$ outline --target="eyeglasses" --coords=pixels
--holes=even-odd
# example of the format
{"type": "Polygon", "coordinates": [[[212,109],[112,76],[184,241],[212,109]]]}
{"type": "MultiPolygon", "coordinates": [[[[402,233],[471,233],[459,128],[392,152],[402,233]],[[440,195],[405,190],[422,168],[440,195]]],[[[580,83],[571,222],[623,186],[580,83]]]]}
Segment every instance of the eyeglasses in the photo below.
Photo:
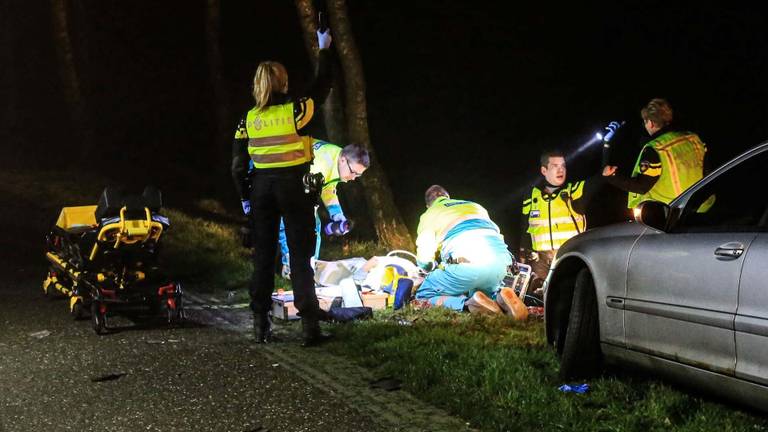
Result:
{"type": "Polygon", "coordinates": [[[348,167],[350,174],[351,174],[355,177],[359,177],[363,174],[361,173],[359,173],[352,169],[348,159],[346,157],[345,160],[348,167]]]}

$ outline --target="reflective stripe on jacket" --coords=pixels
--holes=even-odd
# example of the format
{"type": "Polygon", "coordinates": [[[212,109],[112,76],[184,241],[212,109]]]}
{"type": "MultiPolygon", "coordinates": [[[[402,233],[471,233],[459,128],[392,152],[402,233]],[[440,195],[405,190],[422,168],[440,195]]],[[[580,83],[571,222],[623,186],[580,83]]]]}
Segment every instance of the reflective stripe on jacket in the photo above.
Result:
{"type": "Polygon", "coordinates": [[[268,106],[258,110],[254,108],[247,113],[246,120],[246,128],[248,139],[248,153],[256,169],[274,168],[294,166],[306,163],[311,160],[310,139],[304,139],[298,135],[294,115],[294,104],[290,102],[285,104],[268,106]]]}
{"type": "Polygon", "coordinates": [[[633,208],[643,201],[654,200],[668,204],[694,183],[703,177],[703,164],[706,147],[697,135],[689,132],[667,132],[646,144],[641,151],[632,173],[632,177],[636,177],[641,171],[640,166],[642,154],[645,148],[649,147],[656,151],[661,161],[661,172],[659,178],[650,190],[644,194],[628,193],[628,207],[633,208]]]}
{"type": "Polygon", "coordinates": [[[487,229],[499,234],[498,226],[491,221],[486,210],[478,204],[468,201],[450,199],[446,197],[438,197],[421,217],[417,230],[417,260],[421,263],[432,262],[440,250],[443,242],[449,233],[453,236],[461,233],[453,228],[466,221],[477,221],[478,223],[462,224],[467,230],[476,229],[487,229]]]}
{"type": "Polygon", "coordinates": [[[547,193],[534,186],[530,197],[524,201],[522,213],[528,216],[528,227],[527,232],[531,235],[533,251],[545,251],[558,250],[565,241],[578,234],[586,229],[586,217],[573,209],[572,201],[581,198],[583,193],[584,181],[573,183],[567,183],[554,193],[547,193]]]}

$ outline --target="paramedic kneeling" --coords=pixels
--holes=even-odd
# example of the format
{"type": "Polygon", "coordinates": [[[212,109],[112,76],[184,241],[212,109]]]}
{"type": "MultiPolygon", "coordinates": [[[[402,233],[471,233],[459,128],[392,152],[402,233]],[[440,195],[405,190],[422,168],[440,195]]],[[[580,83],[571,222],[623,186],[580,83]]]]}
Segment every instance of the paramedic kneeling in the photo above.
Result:
{"type": "Polygon", "coordinates": [[[488,213],[483,207],[470,201],[451,199],[443,186],[433,185],[425,193],[426,212],[420,217],[417,233],[417,257],[419,266],[427,270],[431,270],[415,294],[416,299],[428,300],[431,305],[445,307],[459,311],[466,310],[483,313],[501,313],[499,306],[494,300],[512,260],[498,226],[490,220],[488,213]],[[434,262],[437,257],[441,263],[436,267],[434,262]]]}

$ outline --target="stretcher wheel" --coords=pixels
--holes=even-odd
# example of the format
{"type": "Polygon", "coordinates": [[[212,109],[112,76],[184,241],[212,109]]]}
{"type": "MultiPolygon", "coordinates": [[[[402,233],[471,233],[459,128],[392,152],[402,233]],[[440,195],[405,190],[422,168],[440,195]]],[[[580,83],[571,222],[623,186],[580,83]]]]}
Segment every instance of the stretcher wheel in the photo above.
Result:
{"type": "Polygon", "coordinates": [[[55,294],[53,287],[52,288],[53,283],[50,283],[44,287],[44,295],[48,298],[53,298],[55,294]]]}
{"type": "Polygon", "coordinates": [[[175,308],[171,308],[168,304],[166,304],[167,310],[167,319],[169,324],[177,323],[182,321],[186,318],[184,310],[183,299],[183,292],[180,283],[175,284],[174,295],[173,293],[175,308]]]}
{"type": "Polygon", "coordinates": [[[72,308],[71,313],[72,317],[76,320],[78,320],[82,319],[85,315],[85,311],[83,306],[82,301],[77,301],[72,308]]]}
{"type": "Polygon", "coordinates": [[[176,301],[176,305],[175,309],[168,307],[167,310],[167,320],[169,324],[178,323],[185,320],[185,316],[182,297],[177,297],[175,301],[176,301]]]}
{"type": "Polygon", "coordinates": [[[52,281],[52,274],[54,274],[53,270],[48,270],[47,277],[43,284],[44,294],[47,298],[51,299],[56,297],[57,291],[55,288],[55,282],[52,281]]]}
{"type": "Polygon", "coordinates": [[[103,335],[106,331],[106,314],[101,311],[100,303],[94,300],[91,304],[91,310],[92,324],[93,328],[97,335],[103,335]]]}

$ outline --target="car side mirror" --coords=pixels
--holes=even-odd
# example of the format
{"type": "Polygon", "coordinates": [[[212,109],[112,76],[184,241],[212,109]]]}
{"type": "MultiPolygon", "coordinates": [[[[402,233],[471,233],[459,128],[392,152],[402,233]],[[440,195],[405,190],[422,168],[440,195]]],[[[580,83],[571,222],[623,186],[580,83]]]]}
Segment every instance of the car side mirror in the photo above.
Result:
{"type": "Polygon", "coordinates": [[[634,219],[638,222],[648,226],[662,231],[666,228],[668,215],[669,215],[669,206],[661,202],[648,200],[640,203],[633,211],[634,215],[634,219]]]}

